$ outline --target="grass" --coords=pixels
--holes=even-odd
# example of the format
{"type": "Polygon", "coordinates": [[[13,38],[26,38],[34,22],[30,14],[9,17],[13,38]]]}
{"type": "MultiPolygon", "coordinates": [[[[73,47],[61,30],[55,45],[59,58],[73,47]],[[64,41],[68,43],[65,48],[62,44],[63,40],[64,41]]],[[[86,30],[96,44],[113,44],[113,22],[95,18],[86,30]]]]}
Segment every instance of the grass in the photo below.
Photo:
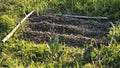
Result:
{"type": "Polygon", "coordinates": [[[51,67],[49,68],[58,67],[62,67],[64,68],[69,67],[75,67],[73,68],[85,67],[87,68],[92,67],[96,68],[97,67],[118,67],[120,65],[119,60],[120,62],[120,44],[113,44],[109,46],[100,45],[102,46],[99,48],[91,46],[86,47],[82,48],[76,47],[70,47],[60,44],[58,40],[57,37],[53,40],[51,40],[47,43],[40,44],[36,44],[31,42],[26,42],[28,41],[18,39],[14,39],[15,41],[14,40],[13,42],[13,38],[9,40],[6,44],[0,44],[0,54],[1,52],[0,59],[0,67],[33,67],[44,67],[42,68],[51,67]],[[57,39],[57,42],[56,40],[57,39]]]}
{"type": "MultiPolygon", "coordinates": [[[[17,40],[19,41],[9,42],[6,44],[2,44],[0,49],[1,51],[1,58],[0,58],[1,60],[0,65],[3,66],[12,67],[16,67],[18,66],[19,68],[19,65],[23,65],[24,67],[28,67],[32,65],[30,64],[36,64],[34,65],[40,64],[40,66],[48,67],[57,66],[63,66],[63,62],[64,63],[69,65],[71,62],[74,62],[74,58],[72,57],[72,53],[79,56],[80,55],[81,55],[79,47],[77,51],[75,48],[72,48],[72,51],[70,50],[71,48],[69,47],[65,47],[67,46],[61,47],[63,46],[59,43],[53,42],[49,45],[51,46],[47,46],[46,44],[36,44],[29,42],[27,42],[23,40],[17,40]],[[56,49],[57,47],[58,49],[58,50],[56,49]],[[16,42],[17,44],[14,43],[16,42]],[[62,49],[64,48],[64,50],[62,49]],[[65,60],[62,60],[63,59],[65,60]]],[[[80,60],[80,58],[76,59],[79,60],[80,60]]]]}
{"type": "MultiPolygon", "coordinates": [[[[0,67],[17,67],[26,68],[24,67],[33,68],[53,68],[60,67],[64,68],[68,67],[77,68],[95,68],[100,67],[107,68],[111,67],[116,68],[120,66],[120,25],[119,21],[115,23],[115,28],[110,28],[111,29],[108,35],[107,39],[110,44],[108,44],[108,46],[101,44],[100,48],[96,47],[94,47],[91,45],[82,48],[76,47],[70,47],[60,43],[58,37],[54,37],[52,41],[51,39],[49,42],[42,43],[40,44],[36,44],[30,41],[26,41],[22,39],[19,39],[19,33],[15,33],[14,37],[7,41],[7,43],[0,43],[0,67]],[[113,41],[111,44],[110,41],[109,41],[113,36],[113,41]],[[114,33],[113,34],[113,29],[114,29],[114,33]]],[[[111,18],[109,19],[119,20],[120,18],[120,8],[119,3],[120,5],[120,0],[70,0],[72,1],[66,0],[40,0],[14,0],[10,0],[4,1],[6,0],[0,0],[0,39],[2,39],[21,19],[22,18],[28,13],[33,10],[35,10],[35,13],[32,15],[36,15],[38,13],[54,13],[73,14],[81,15],[96,16],[107,16],[111,18]],[[9,22],[9,26],[8,24],[5,24],[9,22]]]]}

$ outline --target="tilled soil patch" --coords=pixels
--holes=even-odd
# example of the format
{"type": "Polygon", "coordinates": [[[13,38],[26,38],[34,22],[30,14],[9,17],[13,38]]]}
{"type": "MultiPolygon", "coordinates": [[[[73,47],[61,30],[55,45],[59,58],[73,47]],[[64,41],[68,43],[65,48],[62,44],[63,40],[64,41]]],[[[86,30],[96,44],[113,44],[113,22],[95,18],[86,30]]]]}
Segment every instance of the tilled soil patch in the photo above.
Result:
{"type": "Polygon", "coordinates": [[[79,46],[83,46],[83,45],[91,43],[91,41],[96,41],[96,43],[99,43],[103,41],[105,36],[108,34],[109,30],[109,29],[111,26],[109,22],[110,21],[104,20],[102,20],[98,19],[100,20],[86,19],[82,19],[70,17],[59,16],[53,15],[41,15],[38,17],[32,17],[28,19],[27,24],[28,25],[27,28],[25,28],[23,35],[25,38],[35,42],[36,43],[41,43],[45,41],[48,41],[51,37],[53,34],[58,36],[60,40],[60,42],[65,43],[68,45],[79,46]]]}

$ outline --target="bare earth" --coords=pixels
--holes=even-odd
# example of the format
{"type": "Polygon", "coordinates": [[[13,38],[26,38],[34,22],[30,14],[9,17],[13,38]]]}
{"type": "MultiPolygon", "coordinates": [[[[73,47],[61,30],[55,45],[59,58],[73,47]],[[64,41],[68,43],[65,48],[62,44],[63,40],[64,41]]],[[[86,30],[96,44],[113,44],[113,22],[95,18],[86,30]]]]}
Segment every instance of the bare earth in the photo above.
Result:
{"type": "Polygon", "coordinates": [[[27,20],[27,25],[28,25],[25,29],[23,35],[25,38],[35,42],[36,43],[41,43],[45,41],[48,41],[51,37],[53,35],[57,35],[59,38],[61,43],[66,43],[67,45],[78,46],[84,46],[86,44],[92,43],[90,42],[93,41],[97,43],[99,43],[103,41],[103,42],[106,42],[102,40],[104,40],[104,37],[108,34],[109,30],[109,27],[111,27],[110,23],[109,22],[109,21],[104,20],[82,19],[70,17],[57,16],[53,15],[41,15],[38,17],[33,17],[29,18],[28,22],[27,20]]]}

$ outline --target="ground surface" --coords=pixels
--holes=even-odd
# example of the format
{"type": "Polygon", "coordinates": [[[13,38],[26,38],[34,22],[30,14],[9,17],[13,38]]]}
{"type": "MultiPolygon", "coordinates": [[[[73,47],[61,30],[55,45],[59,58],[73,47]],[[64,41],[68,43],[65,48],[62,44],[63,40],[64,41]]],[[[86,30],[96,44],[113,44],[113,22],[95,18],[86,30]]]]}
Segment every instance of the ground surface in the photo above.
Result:
{"type": "Polygon", "coordinates": [[[26,27],[24,32],[23,35],[25,38],[35,42],[36,43],[41,43],[45,41],[48,41],[53,35],[57,35],[59,37],[60,41],[60,42],[65,43],[68,45],[78,46],[82,46],[87,43],[91,43],[91,41],[96,41],[97,43],[101,42],[104,38],[104,36],[106,36],[108,34],[110,25],[109,21],[104,20],[82,19],[70,17],[59,16],[53,15],[41,15],[38,17],[33,17],[29,18],[29,21],[28,19],[27,24],[28,26],[26,27]]]}

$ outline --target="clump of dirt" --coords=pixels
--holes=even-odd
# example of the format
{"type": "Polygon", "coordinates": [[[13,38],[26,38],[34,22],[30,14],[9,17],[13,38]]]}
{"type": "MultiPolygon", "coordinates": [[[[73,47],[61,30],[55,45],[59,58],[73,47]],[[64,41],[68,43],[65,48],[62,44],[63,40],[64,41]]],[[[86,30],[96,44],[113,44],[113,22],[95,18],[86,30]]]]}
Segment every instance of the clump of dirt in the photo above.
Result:
{"type": "Polygon", "coordinates": [[[59,36],[60,42],[61,42],[65,43],[64,42],[68,45],[78,46],[82,46],[86,44],[91,43],[91,41],[96,41],[98,43],[102,41],[103,39],[104,41],[104,36],[106,36],[108,34],[110,25],[109,21],[104,20],[100,20],[86,19],[82,19],[70,17],[59,16],[53,15],[41,15],[38,17],[33,17],[29,18],[29,20],[27,22],[28,25],[23,34],[23,35],[25,38],[35,42],[36,43],[40,43],[46,41],[47,41],[52,37],[50,36],[55,35],[59,36]]]}

